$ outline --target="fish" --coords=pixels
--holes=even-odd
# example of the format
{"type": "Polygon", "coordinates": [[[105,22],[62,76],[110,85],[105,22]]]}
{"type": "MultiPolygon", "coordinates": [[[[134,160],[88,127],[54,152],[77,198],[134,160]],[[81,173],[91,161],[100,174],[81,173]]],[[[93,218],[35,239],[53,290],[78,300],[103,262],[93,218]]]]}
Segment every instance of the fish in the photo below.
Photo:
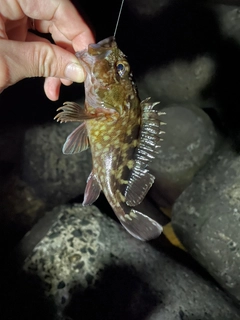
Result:
{"type": "Polygon", "coordinates": [[[109,37],[94,44],[89,44],[87,48],[75,54],[85,70],[86,78],[84,83],[85,91],[85,102],[84,107],[74,102],[67,101],[61,107],[57,109],[58,113],[54,119],[61,123],[71,121],[77,121],[82,122],[67,138],[63,146],[63,154],[73,154],[81,152],[91,147],[93,169],[88,178],[84,195],[83,206],[90,205],[96,201],[102,191],[122,225],[131,235],[140,240],[147,241],[158,237],[162,231],[162,226],[156,221],[135,209],[143,200],[154,182],[155,177],[149,172],[149,165],[159,151],[161,144],[163,131],[159,127],[165,124],[160,118],[164,113],[153,109],[159,102],[151,103],[149,97],[141,102],[126,55],[118,47],[115,37],[109,37]]]}

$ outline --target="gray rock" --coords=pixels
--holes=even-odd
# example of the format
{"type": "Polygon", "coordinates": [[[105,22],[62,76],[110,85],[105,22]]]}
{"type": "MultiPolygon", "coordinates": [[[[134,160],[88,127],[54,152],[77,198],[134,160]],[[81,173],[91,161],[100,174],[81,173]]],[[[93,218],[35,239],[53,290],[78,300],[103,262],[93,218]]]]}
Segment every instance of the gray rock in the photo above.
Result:
{"type": "MultiPolygon", "coordinates": [[[[239,65],[238,60],[240,35],[239,28],[239,6],[212,4],[201,1],[193,4],[189,1],[151,1],[146,4],[144,1],[129,0],[127,4],[131,12],[139,19],[136,30],[128,36],[139,51],[134,52],[132,59],[134,61],[136,55],[141,62],[135,67],[136,71],[143,70],[137,82],[141,97],[151,96],[155,100],[160,100],[162,104],[190,102],[203,108],[210,107],[219,108],[218,94],[224,95],[221,91],[225,90],[226,96],[236,94],[236,89],[234,82],[239,73],[239,65]],[[139,33],[142,41],[133,40],[134,34],[139,33]],[[145,67],[141,67],[144,63],[145,67]]],[[[228,108],[230,104],[226,101],[223,108],[228,108]]],[[[126,52],[127,56],[131,57],[131,52],[126,52]]],[[[226,120],[223,115],[222,121],[226,120]]],[[[226,0],[225,3],[232,2],[226,0]]]]}
{"type": "Polygon", "coordinates": [[[181,193],[191,182],[194,176],[206,163],[218,146],[220,138],[214,127],[213,123],[205,112],[194,106],[177,104],[161,109],[167,114],[161,119],[168,124],[162,128],[167,132],[163,136],[160,152],[151,165],[151,170],[156,178],[155,182],[149,193],[152,198],[160,207],[172,206],[176,199],[181,193]]]}
{"type": "Polygon", "coordinates": [[[215,62],[207,53],[206,55],[198,56],[191,61],[185,61],[181,59],[175,60],[168,65],[164,65],[158,68],[155,68],[147,72],[138,84],[139,92],[142,97],[151,96],[153,100],[160,100],[163,106],[164,106],[170,103],[192,103],[203,107],[207,106],[206,101],[200,99],[200,93],[210,81],[215,71],[215,62]]]}
{"type": "Polygon", "coordinates": [[[39,212],[44,209],[44,205],[41,200],[36,197],[32,188],[31,188],[19,178],[19,171],[21,167],[21,159],[20,155],[24,136],[24,125],[10,124],[1,124],[0,137],[0,147],[2,151],[0,155],[0,241],[2,245],[0,249],[2,255],[6,252],[19,241],[26,231],[30,229],[35,222],[39,212]]]}
{"type": "MultiPolygon", "coordinates": [[[[127,3],[129,11],[136,17],[136,29],[128,34],[128,42],[137,48],[133,49],[133,57],[131,58],[131,52],[126,51],[127,55],[134,61],[135,59],[140,60],[139,65],[136,61],[133,72],[140,72],[137,84],[142,98],[150,96],[155,100],[160,100],[163,106],[172,103],[184,103],[189,102],[197,105],[201,107],[211,106],[215,106],[214,99],[202,94],[211,82],[212,78],[215,74],[216,70],[215,50],[222,40],[219,34],[220,30],[218,22],[218,13],[211,8],[213,7],[202,2],[192,3],[189,1],[174,1],[170,0],[158,1],[151,1],[146,4],[144,1],[128,0],[127,3]],[[141,35],[140,41],[133,39],[136,33],[141,35]]],[[[131,26],[131,16],[127,22],[131,26]]]]}
{"type": "MultiPolygon", "coordinates": [[[[239,311],[211,281],[206,280],[183,265],[177,262],[162,252],[155,249],[148,243],[141,242],[133,238],[115,222],[101,214],[96,208],[76,205],[57,207],[45,217],[48,228],[43,228],[43,221],[39,229],[43,237],[32,252],[28,244],[39,241],[39,234],[36,227],[23,241],[18,251],[28,255],[23,267],[25,276],[21,275],[23,281],[17,282],[20,287],[24,283],[24,290],[19,298],[21,316],[25,319],[45,319],[116,319],[173,320],[177,319],[232,320],[240,319],[239,311]],[[49,215],[56,218],[49,230],[49,215]],[[32,299],[41,301],[40,305],[31,303],[32,299]],[[39,289],[41,295],[36,299],[36,293],[39,289]],[[30,297],[30,301],[24,297],[28,293],[30,297]],[[26,245],[30,250],[24,250],[26,245]]],[[[16,319],[13,308],[9,310],[6,303],[7,315],[11,314],[11,319],[16,319]]],[[[19,289],[13,288],[13,296],[19,289]]],[[[12,301],[11,296],[7,295],[9,301],[12,301]]]]}
{"type": "Polygon", "coordinates": [[[240,190],[239,186],[240,178],[240,156],[232,150],[230,145],[226,143],[214,156],[204,168],[194,179],[192,183],[177,200],[173,208],[172,224],[175,231],[180,240],[194,258],[203,265],[225,290],[229,293],[240,303],[240,232],[240,190]]]}
{"type": "Polygon", "coordinates": [[[25,135],[22,175],[22,179],[35,190],[36,195],[46,203],[47,207],[52,207],[58,204],[62,204],[84,193],[87,178],[92,169],[90,149],[79,154],[71,155],[62,155],[62,147],[68,135],[76,128],[78,124],[68,123],[65,124],[53,123],[49,125],[38,126],[28,130],[25,135]]]}
{"type": "MultiPolygon", "coordinates": [[[[239,44],[240,40],[240,15],[239,6],[230,5],[219,5],[215,7],[215,10],[218,15],[221,29],[223,33],[227,36],[231,38],[234,38],[239,44]]],[[[226,3],[227,4],[227,1],[225,1],[226,3]]]]}

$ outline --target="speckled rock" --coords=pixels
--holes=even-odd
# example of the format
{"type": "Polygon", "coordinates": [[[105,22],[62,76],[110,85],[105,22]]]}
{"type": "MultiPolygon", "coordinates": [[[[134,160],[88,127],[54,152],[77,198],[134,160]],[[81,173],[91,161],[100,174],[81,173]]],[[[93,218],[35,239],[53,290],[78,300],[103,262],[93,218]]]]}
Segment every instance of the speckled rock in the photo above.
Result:
{"type": "MultiPolygon", "coordinates": [[[[196,274],[188,268],[172,259],[162,252],[155,249],[148,243],[141,242],[133,238],[116,222],[106,217],[93,207],[83,207],[79,205],[58,207],[46,215],[48,228],[41,226],[42,239],[34,249],[29,251],[23,267],[25,273],[20,275],[21,281],[14,280],[13,296],[7,294],[8,301],[12,301],[16,294],[20,308],[16,311],[25,319],[62,319],[118,319],[173,320],[177,319],[232,320],[240,319],[239,311],[213,283],[196,274]],[[49,215],[55,217],[55,221],[49,227],[49,215]],[[24,291],[18,296],[19,289],[24,283],[24,291]],[[34,305],[31,299],[42,302],[34,305]]],[[[39,240],[39,235],[36,228],[28,234],[18,249],[18,253],[23,252],[24,247],[39,240]]],[[[5,303],[6,314],[11,315],[11,319],[17,319],[14,310],[5,303]]]]}
{"type": "Polygon", "coordinates": [[[195,177],[192,183],[177,200],[173,209],[172,225],[179,239],[195,259],[201,263],[218,282],[227,291],[240,303],[240,250],[239,246],[240,242],[240,191],[239,187],[240,181],[240,156],[234,151],[229,143],[226,143],[214,156],[204,169],[195,177]]]}
{"type": "Polygon", "coordinates": [[[22,175],[22,179],[35,190],[36,195],[46,203],[47,207],[52,207],[57,204],[62,204],[78,196],[84,192],[87,178],[92,169],[90,149],[79,154],[71,155],[66,155],[62,154],[62,147],[68,135],[79,125],[75,123],[58,124],[60,123],[53,123],[49,125],[38,126],[28,130],[25,135],[24,148],[22,175]]]}
{"type": "Polygon", "coordinates": [[[221,139],[218,133],[217,133],[211,120],[205,112],[194,106],[177,104],[162,109],[166,114],[162,119],[168,124],[163,128],[166,133],[163,137],[160,152],[151,165],[151,170],[156,178],[155,182],[149,193],[153,200],[161,207],[172,206],[176,199],[181,193],[191,182],[196,173],[209,159],[217,147],[221,139]]]}

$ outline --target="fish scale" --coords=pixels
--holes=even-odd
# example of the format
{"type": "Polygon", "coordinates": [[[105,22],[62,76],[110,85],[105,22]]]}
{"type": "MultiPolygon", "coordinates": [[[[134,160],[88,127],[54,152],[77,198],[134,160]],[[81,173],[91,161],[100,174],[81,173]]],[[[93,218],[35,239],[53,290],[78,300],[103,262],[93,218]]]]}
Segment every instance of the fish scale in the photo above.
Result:
{"type": "MultiPolygon", "coordinates": [[[[125,136],[122,135],[122,129],[123,123],[119,121],[115,123],[105,121],[101,122],[94,120],[90,120],[87,124],[88,131],[91,149],[93,157],[93,172],[96,172],[102,189],[105,195],[107,196],[109,190],[115,188],[116,184],[120,187],[123,183],[124,187],[128,183],[127,176],[124,176],[124,170],[128,165],[129,160],[133,157],[134,150],[137,145],[138,132],[135,132],[135,137],[132,136],[135,122],[139,124],[136,112],[133,107],[130,114],[125,136]],[[106,164],[109,160],[109,153],[110,149],[114,149],[115,154],[118,149],[120,151],[111,164],[110,171],[106,164]],[[95,141],[98,141],[101,147],[97,151],[95,141]],[[106,135],[111,135],[111,143],[109,143],[109,139],[105,140],[106,135]],[[109,181],[110,187],[106,188],[105,183],[106,179],[109,181]],[[98,134],[95,133],[97,129],[98,134]],[[130,155],[130,150],[132,151],[130,155]]],[[[116,203],[115,198],[119,201],[122,201],[124,195],[122,191],[118,196],[110,201],[116,203]]],[[[125,121],[127,125],[126,118],[125,121]]]]}
{"type": "Polygon", "coordinates": [[[114,37],[110,37],[95,44],[90,44],[88,48],[76,54],[86,72],[85,89],[85,103],[84,108],[73,102],[65,102],[54,119],[61,122],[77,121],[84,122],[69,135],[63,147],[63,153],[70,154],[81,152],[91,146],[93,169],[88,179],[85,191],[83,205],[91,205],[97,198],[102,190],[120,222],[131,235],[141,240],[149,240],[160,235],[162,231],[162,226],[146,215],[136,210],[135,206],[141,203],[154,182],[155,177],[148,171],[149,164],[158,152],[162,140],[161,136],[163,132],[159,127],[164,124],[160,119],[162,112],[157,112],[154,108],[157,103],[152,103],[147,99],[140,101],[128,62],[125,56],[118,47],[114,37]]]}

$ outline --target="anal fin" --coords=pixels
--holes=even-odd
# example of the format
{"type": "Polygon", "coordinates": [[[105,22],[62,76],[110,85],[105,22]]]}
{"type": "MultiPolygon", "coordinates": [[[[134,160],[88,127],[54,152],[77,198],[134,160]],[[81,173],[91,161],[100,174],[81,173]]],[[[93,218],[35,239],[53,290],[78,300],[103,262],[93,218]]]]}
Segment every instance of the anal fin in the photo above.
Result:
{"type": "Polygon", "coordinates": [[[136,210],[132,209],[131,209],[130,213],[123,216],[121,216],[120,221],[124,228],[134,237],[142,241],[147,241],[156,238],[161,234],[163,229],[161,225],[157,222],[149,217],[136,210]]]}
{"type": "Polygon", "coordinates": [[[93,172],[91,172],[88,178],[87,183],[85,190],[84,196],[84,200],[82,204],[83,206],[90,205],[97,200],[100,194],[101,190],[101,188],[93,172]]]}
{"type": "Polygon", "coordinates": [[[63,148],[62,150],[64,154],[70,154],[79,153],[85,150],[89,147],[89,143],[87,131],[85,123],[83,123],[75,129],[67,138],[65,144],[64,142],[63,148]]]}
{"type": "Polygon", "coordinates": [[[140,169],[142,168],[137,165],[136,165],[129,180],[125,193],[126,203],[129,206],[136,206],[142,202],[153,183],[155,179],[155,177],[146,170],[140,169]]]}

